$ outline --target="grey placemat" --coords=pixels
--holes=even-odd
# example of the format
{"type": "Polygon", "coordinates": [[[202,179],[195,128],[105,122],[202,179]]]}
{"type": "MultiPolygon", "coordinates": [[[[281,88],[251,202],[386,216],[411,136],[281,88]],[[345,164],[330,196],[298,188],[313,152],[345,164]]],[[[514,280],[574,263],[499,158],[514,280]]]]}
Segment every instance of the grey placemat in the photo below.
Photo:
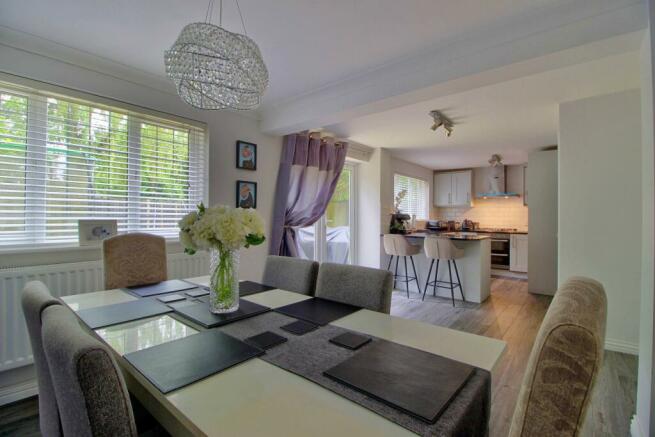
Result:
{"type": "MultiPolygon", "coordinates": [[[[357,353],[330,343],[329,339],[348,331],[343,328],[327,325],[301,336],[296,336],[278,328],[296,319],[277,313],[271,312],[222,327],[220,330],[237,338],[242,339],[268,330],[287,337],[288,341],[267,351],[261,359],[314,382],[356,403],[417,434],[428,436],[487,436],[491,398],[490,373],[479,368],[442,414],[434,425],[428,424],[405,413],[335,381],[323,375],[324,371],[342,362],[357,353]]],[[[372,336],[373,342],[384,341],[372,336]]]]}

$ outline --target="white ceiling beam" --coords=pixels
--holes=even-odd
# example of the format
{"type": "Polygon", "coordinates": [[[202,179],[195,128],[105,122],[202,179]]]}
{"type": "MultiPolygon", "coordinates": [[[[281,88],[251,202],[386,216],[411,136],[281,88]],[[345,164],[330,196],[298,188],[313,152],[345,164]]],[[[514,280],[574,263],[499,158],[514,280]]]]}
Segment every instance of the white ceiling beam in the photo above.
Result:
{"type": "MultiPolygon", "coordinates": [[[[263,132],[278,135],[335,124],[354,118],[398,107],[512,79],[522,76],[591,60],[629,50],[634,50],[635,33],[646,28],[648,16],[645,5],[642,1],[630,4],[623,3],[620,7],[595,13],[588,2],[579,2],[580,7],[574,11],[571,6],[551,15],[526,17],[520,23],[490,30],[470,38],[412,56],[395,63],[325,87],[279,104],[261,109],[260,127],[263,132]],[[611,38],[613,43],[596,45],[596,50],[589,50],[593,43],[611,38]],[[587,44],[583,51],[574,49],[587,44]],[[614,38],[623,34],[626,38],[614,38]]],[[[326,63],[330,59],[326,53],[326,63]]]]}

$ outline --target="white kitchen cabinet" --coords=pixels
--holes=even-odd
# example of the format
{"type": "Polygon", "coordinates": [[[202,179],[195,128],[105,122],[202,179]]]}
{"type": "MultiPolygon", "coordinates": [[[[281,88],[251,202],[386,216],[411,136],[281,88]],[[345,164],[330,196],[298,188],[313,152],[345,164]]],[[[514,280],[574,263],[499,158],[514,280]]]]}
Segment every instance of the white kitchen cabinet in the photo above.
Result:
{"type": "Polygon", "coordinates": [[[438,207],[463,206],[470,206],[472,197],[472,170],[465,170],[463,171],[434,173],[434,204],[438,207]]]}
{"type": "Polygon", "coordinates": [[[466,171],[461,171],[452,173],[453,197],[452,195],[453,205],[458,206],[470,206],[472,195],[472,173],[471,169],[466,171]]]}
{"type": "Polygon", "coordinates": [[[528,235],[524,234],[512,234],[510,238],[510,271],[519,272],[528,272],[528,235]]]}
{"type": "Polygon", "coordinates": [[[451,205],[451,196],[452,178],[451,173],[435,173],[434,178],[434,204],[439,207],[451,205]]]}

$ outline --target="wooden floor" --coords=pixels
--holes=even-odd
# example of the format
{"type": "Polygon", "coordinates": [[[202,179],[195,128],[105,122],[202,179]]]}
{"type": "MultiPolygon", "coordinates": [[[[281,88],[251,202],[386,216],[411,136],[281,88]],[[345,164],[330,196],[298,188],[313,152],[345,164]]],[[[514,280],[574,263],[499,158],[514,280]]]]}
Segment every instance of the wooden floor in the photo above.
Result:
{"type": "MultiPolygon", "coordinates": [[[[403,317],[500,339],[507,341],[507,351],[493,375],[492,407],[490,428],[492,437],[507,435],[520,385],[532,344],[550,301],[549,297],[530,294],[527,290],[527,282],[513,279],[493,279],[491,297],[481,305],[457,302],[455,309],[447,299],[427,297],[422,303],[418,293],[412,292],[408,300],[404,292],[395,292],[392,303],[392,315],[403,317]]],[[[591,408],[583,431],[583,436],[628,436],[630,418],[634,411],[637,379],[637,357],[613,352],[607,352],[602,370],[593,395],[591,408]]],[[[36,399],[31,399],[0,408],[0,436],[38,436],[38,411],[36,399]]]]}
{"type": "MultiPolygon", "coordinates": [[[[527,282],[523,280],[494,278],[492,282],[492,295],[482,304],[456,302],[454,309],[449,299],[426,297],[426,301],[422,302],[417,292],[410,292],[409,300],[405,291],[394,291],[391,313],[396,316],[414,319],[433,324],[500,339],[507,341],[507,350],[492,376],[492,405],[490,425],[490,433],[492,437],[507,435],[523,375],[535,336],[551,300],[548,296],[527,293],[527,282]]],[[[629,436],[630,417],[634,414],[637,382],[637,356],[612,352],[606,352],[603,366],[595,387],[590,410],[582,435],[587,436],[629,436]]]]}

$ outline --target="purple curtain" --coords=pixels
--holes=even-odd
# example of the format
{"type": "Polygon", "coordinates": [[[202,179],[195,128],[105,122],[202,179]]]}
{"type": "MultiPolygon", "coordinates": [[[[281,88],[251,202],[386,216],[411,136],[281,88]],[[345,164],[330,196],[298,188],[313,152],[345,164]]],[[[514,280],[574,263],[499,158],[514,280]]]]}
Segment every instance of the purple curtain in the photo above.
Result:
{"type": "Polygon", "coordinates": [[[298,246],[296,229],[312,225],[323,215],[332,196],[344,165],[347,149],[347,143],[337,143],[331,138],[322,139],[316,134],[299,133],[285,136],[277,180],[272,231],[269,254],[298,257],[298,246]]]}

